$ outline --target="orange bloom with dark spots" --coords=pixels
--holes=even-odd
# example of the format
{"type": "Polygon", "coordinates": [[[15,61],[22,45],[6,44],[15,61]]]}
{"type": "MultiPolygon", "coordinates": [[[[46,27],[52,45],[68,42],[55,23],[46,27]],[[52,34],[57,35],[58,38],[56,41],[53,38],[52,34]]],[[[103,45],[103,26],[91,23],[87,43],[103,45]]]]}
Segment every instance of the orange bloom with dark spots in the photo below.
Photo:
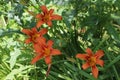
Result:
{"type": "Polygon", "coordinates": [[[46,23],[48,26],[52,26],[52,20],[62,20],[62,17],[60,15],[54,14],[53,15],[54,9],[52,9],[48,10],[46,6],[44,5],[40,7],[43,13],[44,14],[37,14],[36,17],[38,19],[37,23],[36,27],[37,26],[38,29],[42,24],[46,23]]]}
{"type": "Polygon", "coordinates": [[[39,38],[42,39],[40,38],[44,39],[43,35],[47,33],[48,30],[46,28],[42,29],[39,31],[34,27],[35,28],[29,29],[24,29],[21,31],[30,37],[26,39],[25,42],[25,43],[29,44],[27,43],[33,42],[31,43],[36,44],[39,38]]]}
{"type": "Polygon", "coordinates": [[[36,52],[36,57],[34,58],[33,59],[31,63],[34,64],[35,63],[42,58],[46,58],[45,59],[46,64],[51,64],[51,59],[53,55],[60,55],[61,53],[58,49],[54,49],[52,48],[53,42],[54,41],[50,40],[46,43],[46,40],[41,39],[40,41],[39,39],[39,45],[36,45],[34,48],[36,52]]]}
{"type": "Polygon", "coordinates": [[[81,59],[86,60],[86,63],[82,65],[83,70],[84,69],[88,69],[86,68],[91,67],[92,69],[92,73],[95,78],[99,77],[98,76],[98,68],[96,66],[97,64],[101,66],[105,65],[104,64],[104,61],[99,59],[104,55],[104,52],[102,50],[98,50],[94,55],[92,51],[90,48],[87,48],[86,51],[87,54],[77,54],[76,57],[77,58],[81,59]]]}

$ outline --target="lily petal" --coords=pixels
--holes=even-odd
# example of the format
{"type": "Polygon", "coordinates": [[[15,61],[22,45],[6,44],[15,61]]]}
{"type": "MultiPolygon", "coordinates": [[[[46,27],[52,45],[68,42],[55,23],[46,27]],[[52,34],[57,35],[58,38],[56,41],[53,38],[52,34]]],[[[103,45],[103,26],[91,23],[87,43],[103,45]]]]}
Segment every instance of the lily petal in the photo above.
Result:
{"type": "Polygon", "coordinates": [[[89,63],[86,62],[86,63],[82,65],[83,70],[84,69],[88,69],[86,68],[90,67],[89,63]]]}
{"type": "Polygon", "coordinates": [[[36,18],[41,19],[42,18],[42,14],[38,14],[37,13],[36,18]]]}
{"type": "Polygon", "coordinates": [[[86,51],[88,55],[92,55],[93,53],[91,49],[89,48],[87,48],[86,51]]]}
{"type": "Polygon", "coordinates": [[[46,56],[45,59],[46,64],[50,64],[51,62],[51,56],[46,56]]]}
{"type": "Polygon", "coordinates": [[[43,57],[42,55],[38,55],[34,58],[33,59],[31,62],[31,64],[33,64],[37,62],[37,61],[43,57]]]}
{"type": "Polygon", "coordinates": [[[92,73],[95,78],[99,77],[98,76],[98,68],[96,66],[92,66],[92,73]]]}
{"type": "Polygon", "coordinates": [[[37,33],[38,32],[36,28],[37,27],[34,27],[31,29],[33,33],[37,33]]]}
{"type": "Polygon", "coordinates": [[[38,28],[41,27],[42,23],[43,24],[45,23],[43,21],[39,20],[37,23],[36,27],[38,28]]]}
{"type": "Polygon", "coordinates": [[[48,13],[48,10],[46,6],[44,5],[43,5],[40,7],[43,13],[48,13]]]}
{"type": "Polygon", "coordinates": [[[95,55],[96,56],[98,57],[96,58],[101,58],[104,54],[103,50],[98,50],[95,55]]]}
{"type": "Polygon", "coordinates": [[[48,47],[52,47],[53,43],[55,43],[51,40],[50,39],[47,43],[48,47]]]}
{"type": "Polygon", "coordinates": [[[104,61],[99,59],[97,61],[96,59],[96,64],[98,64],[103,67],[104,63],[104,61]]]}
{"type": "Polygon", "coordinates": [[[51,55],[60,55],[62,53],[57,49],[53,49],[51,53],[51,55]]]}
{"type": "Polygon", "coordinates": [[[83,59],[81,60],[86,60],[87,58],[87,54],[79,54],[79,52],[76,56],[76,58],[83,59]]]}
{"type": "Polygon", "coordinates": [[[34,47],[35,52],[41,54],[39,53],[43,54],[41,53],[42,51],[41,46],[38,44],[34,44],[33,49],[34,47]]]}
{"type": "Polygon", "coordinates": [[[52,17],[52,20],[62,20],[62,16],[55,14],[54,14],[50,17],[52,17]]]}
{"type": "Polygon", "coordinates": [[[38,45],[42,46],[46,45],[46,38],[42,37],[39,37],[35,40],[40,44],[38,45]]]}
{"type": "Polygon", "coordinates": [[[46,28],[42,28],[44,29],[41,29],[39,33],[42,35],[46,34],[48,31],[46,28]]]}
{"type": "Polygon", "coordinates": [[[49,22],[48,20],[47,25],[51,27],[52,26],[52,22],[50,20],[49,22]]]}
{"type": "Polygon", "coordinates": [[[23,29],[22,32],[28,35],[30,35],[31,34],[31,30],[29,29],[23,29]]]}
{"type": "Polygon", "coordinates": [[[31,42],[31,39],[29,38],[25,40],[25,43],[28,44],[31,42]]]}
{"type": "Polygon", "coordinates": [[[54,9],[50,9],[49,12],[50,15],[52,15],[54,11],[54,9]]]}

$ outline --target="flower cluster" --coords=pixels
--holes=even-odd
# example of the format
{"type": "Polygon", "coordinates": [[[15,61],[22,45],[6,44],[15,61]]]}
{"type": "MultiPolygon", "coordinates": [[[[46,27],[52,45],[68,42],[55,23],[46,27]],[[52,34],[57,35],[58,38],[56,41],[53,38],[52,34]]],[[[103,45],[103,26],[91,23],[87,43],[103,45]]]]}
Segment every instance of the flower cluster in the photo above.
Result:
{"type": "MultiPolygon", "coordinates": [[[[34,15],[35,14],[29,11],[28,12],[34,16],[37,20],[36,26],[31,29],[23,29],[22,32],[26,34],[28,37],[25,41],[26,44],[32,43],[33,45],[34,50],[36,54],[35,54],[36,56],[32,59],[31,63],[33,64],[37,62],[39,60],[43,58],[45,59],[45,63],[48,64],[49,68],[48,66],[48,71],[49,73],[50,66],[52,62],[52,59],[51,61],[52,56],[56,55],[60,55],[62,53],[57,49],[55,49],[52,47],[54,43],[52,40],[47,40],[44,36],[46,33],[47,35],[48,30],[47,28],[43,28],[39,30],[37,29],[42,27],[40,26],[44,24],[44,23],[48,25],[50,28],[52,25],[52,20],[62,20],[62,17],[60,15],[54,14],[53,15],[54,9],[50,9],[49,11],[45,5],[42,6],[40,6],[40,8],[42,11],[43,12],[35,15],[34,15]]],[[[80,54],[80,53],[76,55],[76,58],[78,58],[86,61],[86,63],[82,65],[83,70],[84,69],[88,69],[86,68],[91,67],[93,76],[96,78],[98,77],[98,71],[99,71],[96,65],[104,66],[102,65],[104,65],[104,61],[99,59],[104,55],[104,52],[101,50],[99,50],[95,53],[97,54],[93,54],[92,50],[89,48],[87,48],[86,51],[87,54],[80,54]]]]}
{"type": "Polygon", "coordinates": [[[52,40],[48,40],[48,42],[44,36],[46,33],[47,35],[48,30],[46,28],[40,29],[38,32],[38,28],[40,28],[42,24],[46,23],[47,25],[51,27],[52,25],[52,20],[62,20],[62,17],[56,14],[53,14],[54,10],[55,9],[50,9],[49,11],[45,5],[41,6],[40,6],[41,9],[43,13],[36,14],[35,17],[37,19],[37,23],[36,26],[31,29],[23,29],[22,32],[26,34],[28,37],[25,41],[26,44],[32,43],[33,44],[33,48],[34,48],[36,54],[34,55],[36,55],[31,62],[33,64],[35,63],[42,58],[46,58],[45,59],[46,64],[51,64],[52,61],[51,60],[52,56],[55,55],[59,55],[62,53],[57,49],[52,48],[53,44],[53,41],[52,40]]]}

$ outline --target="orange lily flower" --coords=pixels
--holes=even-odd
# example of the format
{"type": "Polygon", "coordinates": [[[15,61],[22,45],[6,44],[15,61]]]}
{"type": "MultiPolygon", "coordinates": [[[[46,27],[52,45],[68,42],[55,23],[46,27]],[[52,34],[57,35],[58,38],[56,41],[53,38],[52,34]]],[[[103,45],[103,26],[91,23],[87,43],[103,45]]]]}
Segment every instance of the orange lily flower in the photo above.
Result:
{"type": "Polygon", "coordinates": [[[86,60],[86,63],[82,65],[83,70],[84,69],[88,69],[86,68],[91,67],[92,69],[92,73],[95,78],[99,77],[98,76],[98,68],[96,66],[97,64],[101,66],[105,65],[104,64],[104,61],[99,59],[104,55],[104,52],[102,50],[98,50],[94,55],[92,51],[90,48],[87,48],[86,51],[87,54],[77,54],[76,57],[77,58],[84,60],[86,60]]]}
{"type": "Polygon", "coordinates": [[[48,10],[46,6],[44,5],[40,7],[43,13],[44,14],[37,14],[36,17],[38,20],[37,25],[36,25],[38,29],[42,24],[46,23],[48,26],[52,26],[52,20],[62,20],[62,17],[60,15],[54,14],[53,15],[54,9],[52,9],[48,10]]]}
{"type": "Polygon", "coordinates": [[[54,41],[50,40],[46,43],[46,40],[41,39],[39,42],[39,45],[36,45],[34,48],[36,52],[36,57],[34,58],[33,59],[31,63],[34,64],[35,63],[42,58],[46,58],[45,59],[46,64],[51,64],[51,59],[53,55],[60,55],[61,53],[58,49],[54,49],[52,48],[53,42],[54,41]]]}
{"type": "Polygon", "coordinates": [[[29,36],[29,38],[25,40],[25,43],[28,44],[31,42],[35,44],[36,44],[38,40],[36,40],[40,38],[44,39],[43,35],[46,34],[48,30],[46,28],[42,29],[39,31],[37,31],[36,27],[32,28],[31,30],[29,29],[24,29],[21,31],[29,36]]]}

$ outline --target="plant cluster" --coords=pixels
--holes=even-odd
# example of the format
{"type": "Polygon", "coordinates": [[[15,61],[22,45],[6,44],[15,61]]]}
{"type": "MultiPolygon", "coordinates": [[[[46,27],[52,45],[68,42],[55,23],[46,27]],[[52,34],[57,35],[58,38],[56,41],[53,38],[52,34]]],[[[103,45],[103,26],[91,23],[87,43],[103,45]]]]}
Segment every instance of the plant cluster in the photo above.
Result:
{"type": "Polygon", "coordinates": [[[120,27],[120,0],[1,0],[0,3],[0,80],[119,80],[120,78],[120,69],[119,71],[120,65],[120,27]]]}

